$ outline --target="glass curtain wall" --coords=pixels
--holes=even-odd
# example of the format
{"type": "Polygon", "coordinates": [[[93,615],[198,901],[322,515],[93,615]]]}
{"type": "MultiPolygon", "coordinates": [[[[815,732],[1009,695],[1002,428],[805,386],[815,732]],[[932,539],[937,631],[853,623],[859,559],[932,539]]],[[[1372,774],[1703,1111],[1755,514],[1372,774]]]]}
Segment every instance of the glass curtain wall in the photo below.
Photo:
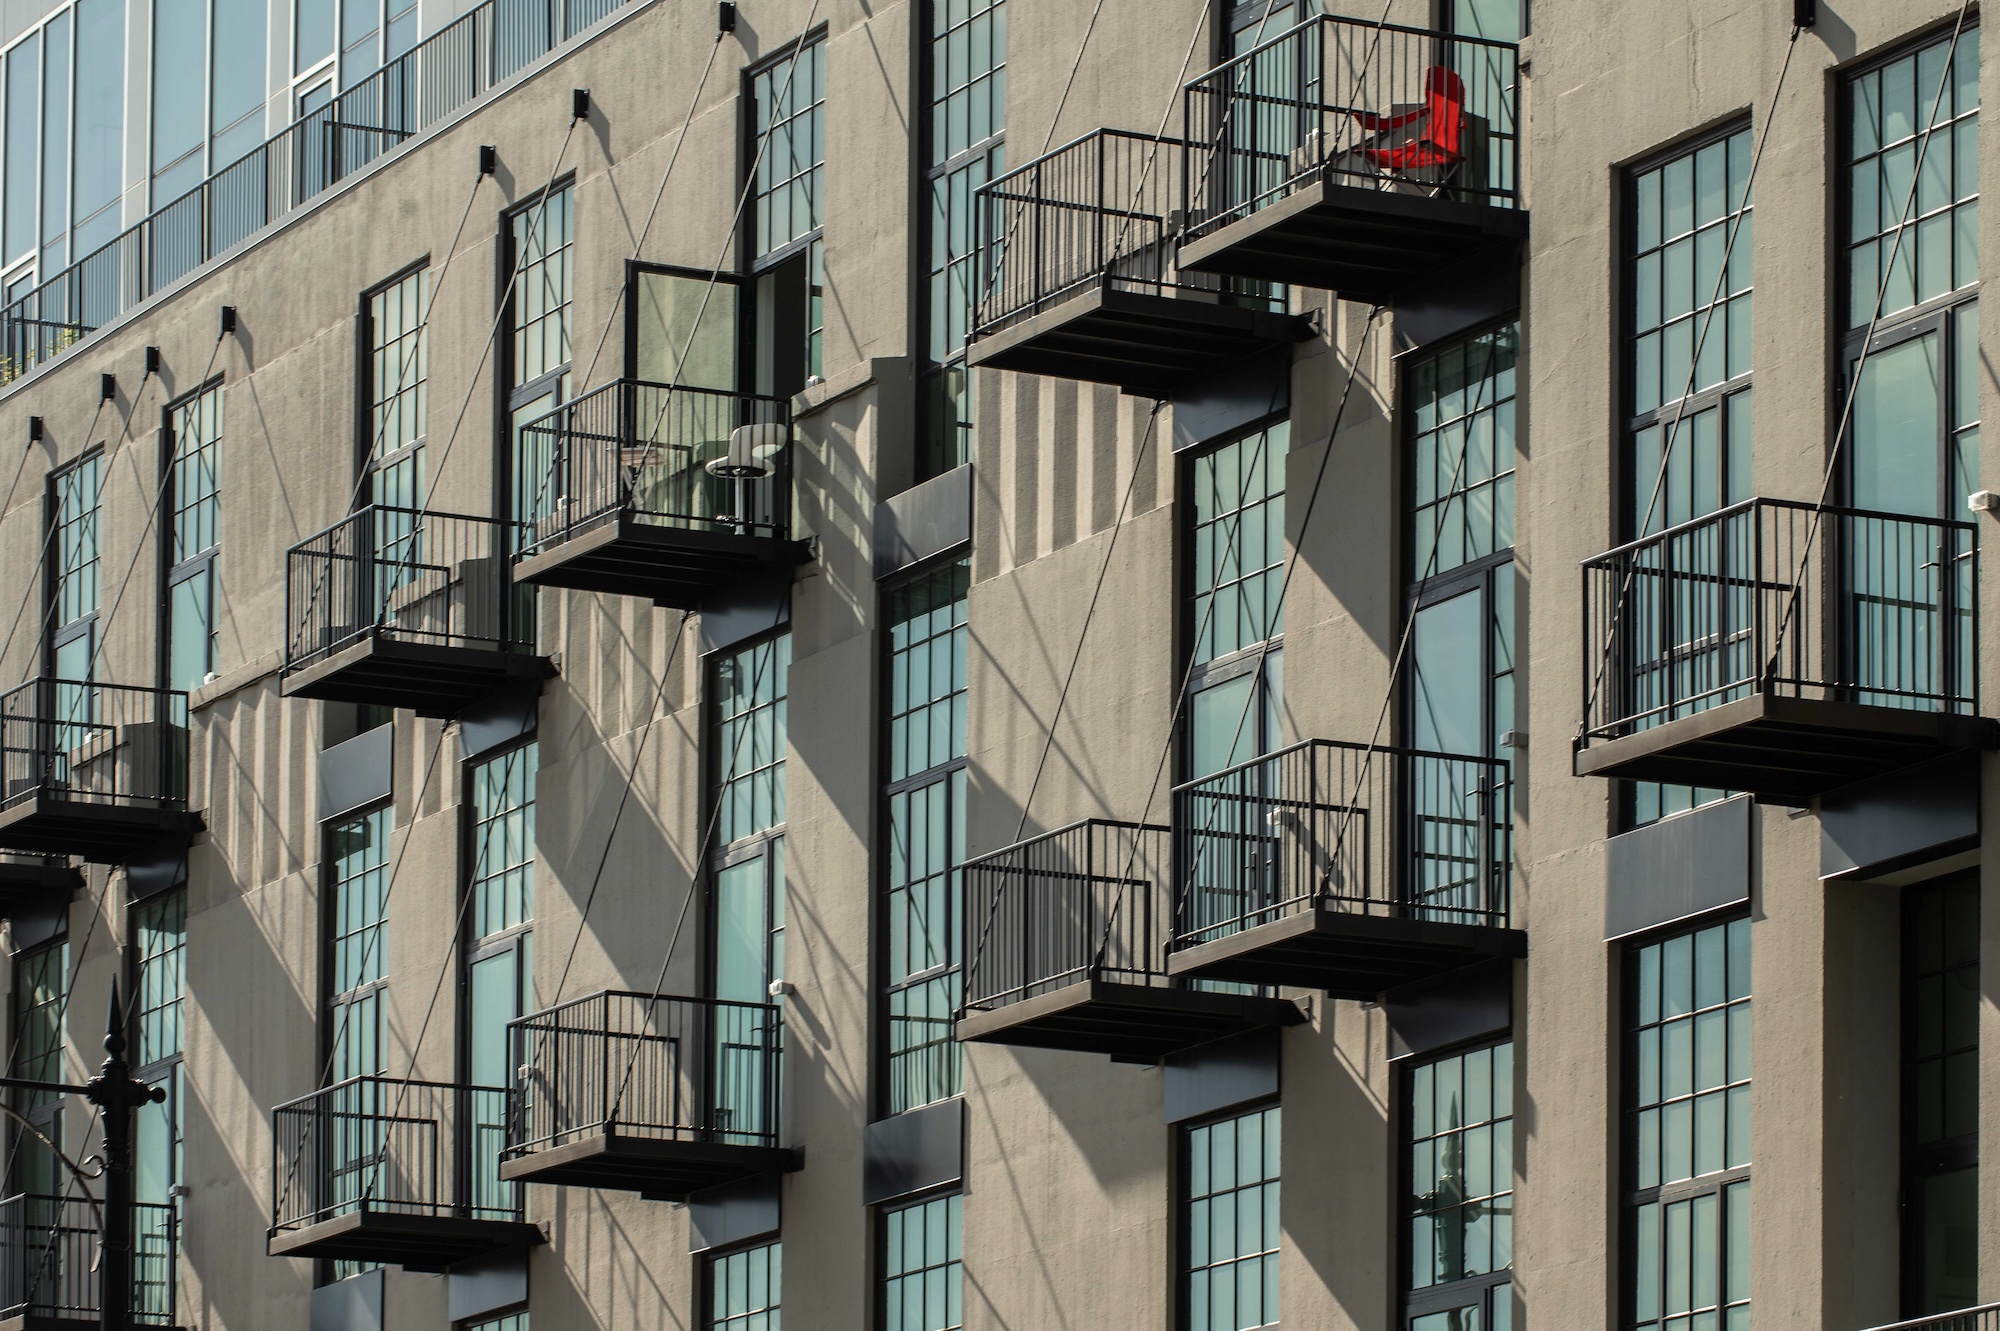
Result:
{"type": "Polygon", "coordinates": [[[887,1113],[897,1113],[949,1098],[962,1089],[962,1057],[951,1027],[962,989],[961,923],[966,765],[966,684],[968,561],[959,561],[919,576],[889,591],[887,605],[887,862],[884,886],[887,935],[887,1113]]]}
{"type": "MultiPolygon", "coordinates": [[[[1626,533],[1633,539],[1661,533],[1751,497],[1751,332],[1753,214],[1750,194],[1751,130],[1741,126],[1630,174],[1627,179],[1629,308],[1626,533]]],[[[1627,678],[1595,680],[1596,689],[1627,689],[1630,714],[1680,698],[1668,715],[1683,715],[1737,697],[1733,691],[1688,698],[1700,679],[1747,677],[1741,635],[1714,636],[1716,607],[1693,597],[1668,606],[1640,570],[1627,593],[1627,616],[1645,641],[1675,644],[1669,659],[1632,661],[1627,678]]],[[[1628,828],[1725,797],[1725,790],[1625,782],[1622,815],[1628,828]]],[[[1666,552],[1678,568],[1723,567],[1711,528],[1672,542],[1666,552]]],[[[1748,558],[1747,542],[1735,542],[1729,559],[1748,558]]]]}
{"type": "Polygon", "coordinates": [[[944,473],[971,460],[973,419],[966,349],[972,322],[987,275],[978,271],[973,192],[1005,170],[1007,15],[1005,0],[929,0],[929,51],[924,80],[929,103],[927,122],[918,129],[923,139],[923,188],[929,199],[923,230],[924,275],[927,281],[924,368],[920,383],[922,434],[917,459],[918,480],[944,473]]]}

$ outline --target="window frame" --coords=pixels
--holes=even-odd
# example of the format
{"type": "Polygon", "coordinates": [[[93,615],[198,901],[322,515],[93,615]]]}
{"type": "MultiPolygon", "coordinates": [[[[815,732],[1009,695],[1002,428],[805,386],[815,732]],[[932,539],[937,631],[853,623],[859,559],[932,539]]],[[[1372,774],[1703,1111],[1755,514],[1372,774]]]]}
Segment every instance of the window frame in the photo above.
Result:
{"type": "MultiPolygon", "coordinates": [[[[515,234],[518,219],[533,216],[546,202],[567,191],[571,193],[569,252],[574,255],[576,243],[575,212],[577,175],[571,171],[545,189],[537,189],[500,213],[496,250],[496,301],[500,310],[502,335],[497,340],[494,381],[496,425],[501,444],[495,451],[496,512],[518,518],[515,489],[521,479],[515,475],[519,430],[515,420],[516,412],[547,395],[551,412],[574,396],[570,382],[575,348],[572,340],[571,358],[516,386],[516,341],[520,334],[521,293],[526,277],[515,234]]],[[[565,327],[574,308],[574,284],[565,307],[565,327]]]]}
{"type": "Polygon", "coordinates": [[[698,1270],[694,1286],[697,1302],[697,1325],[700,1331],[715,1331],[724,1324],[715,1316],[716,1282],[720,1266],[731,1259],[765,1248],[776,1249],[780,1256],[780,1280],[778,1301],[759,1311],[766,1313],[782,1312],[782,1231],[773,1232],[704,1250],[697,1255],[698,1270]]]}
{"type": "MultiPolygon", "coordinates": [[[[373,419],[378,405],[376,394],[381,386],[375,380],[374,366],[376,353],[373,301],[411,278],[431,271],[431,256],[428,252],[360,293],[357,310],[355,404],[355,474],[358,480],[355,497],[356,507],[381,503],[376,477],[412,456],[420,456],[428,437],[427,421],[415,440],[379,457],[375,457],[376,433],[373,419]]],[[[427,339],[428,299],[419,311],[415,337],[427,339]]],[[[427,349],[419,354],[427,361],[427,349]]]]}
{"type": "Polygon", "coordinates": [[[222,534],[220,451],[227,441],[225,377],[217,374],[162,407],[159,488],[162,520],[158,531],[160,573],[157,645],[157,672],[160,688],[171,688],[175,639],[175,595],[183,584],[204,579],[208,617],[207,669],[203,683],[218,672],[219,633],[216,618],[221,599],[216,581],[222,534]],[[181,497],[176,480],[176,464],[183,460],[176,418],[211,392],[217,394],[218,433],[215,442],[218,479],[212,501],[216,506],[214,538],[211,543],[175,562],[175,528],[181,497]]]}
{"type": "MultiPolygon", "coordinates": [[[[394,799],[388,796],[318,823],[322,854],[320,878],[321,896],[320,913],[321,1014],[320,1065],[326,1072],[315,1079],[323,1086],[338,1084],[330,1079],[344,1034],[343,1010],[371,998],[386,994],[389,979],[386,963],[387,891],[394,861],[390,853],[396,829],[394,799]],[[375,961],[383,973],[349,990],[335,990],[339,975],[338,950],[342,937],[339,931],[339,879],[333,838],[338,829],[387,812],[384,822],[384,907],[381,917],[372,927],[381,932],[383,944],[375,961]]],[[[378,1006],[376,1041],[378,1054],[382,1051],[381,1013],[378,1006]]]]}
{"type": "Polygon", "coordinates": [[[755,362],[755,293],[749,274],[735,270],[712,270],[689,266],[629,258],[625,261],[623,281],[623,311],[621,319],[622,361],[625,377],[638,379],[640,323],[638,295],[642,276],[654,275],[727,285],[736,288],[735,372],[731,391],[741,395],[748,391],[749,369],[755,362]]]}
{"type": "MultiPolygon", "coordinates": [[[[888,1324],[888,1287],[891,1279],[906,1277],[912,1273],[905,1272],[899,1277],[889,1275],[890,1250],[888,1242],[889,1217],[893,1213],[901,1213],[955,1197],[961,1199],[961,1248],[957,1259],[947,1259],[946,1265],[955,1260],[959,1267],[961,1312],[961,1320],[952,1331],[962,1331],[964,1276],[962,1207],[966,1189],[961,1181],[880,1203],[869,1208],[872,1213],[871,1234],[875,1256],[871,1281],[872,1325],[876,1331],[886,1331],[888,1324]]],[[[933,1266],[924,1266],[922,1270],[939,1269],[933,1266]]]]}
{"type": "Polygon", "coordinates": [[[56,676],[59,649],[82,637],[90,640],[90,660],[95,661],[97,624],[103,609],[103,509],[105,448],[98,444],[49,473],[44,497],[46,554],[43,561],[44,617],[44,674],[56,676]],[[86,514],[76,520],[91,525],[97,587],[92,609],[75,619],[60,622],[62,582],[69,574],[63,568],[62,512],[64,484],[88,466],[97,465],[97,492],[86,514]]]}
{"type": "MultiPolygon", "coordinates": [[[[1915,1319],[1932,1315],[1918,1306],[1925,1251],[1925,1231],[1914,1212],[1916,1200],[1912,1184],[1963,1170],[1980,1168],[1978,1131],[1923,1144],[1913,1143],[1911,1125],[1916,1121],[1918,1091],[1913,1073],[1921,1034],[1919,1008],[1910,1000],[1919,965],[1916,920],[1920,896],[1970,886],[1974,908],[1982,917],[1985,913],[1976,870],[1949,874],[1912,883],[1899,890],[1898,1004],[1901,1010],[1898,1026],[1898,1195],[1899,1307],[1904,1318],[1915,1319]]],[[[1973,972],[1981,972],[1985,960],[1975,936],[1973,972]]],[[[1971,1050],[1976,1064],[1980,1046],[1976,1022],[1971,1050]]],[[[1948,976],[1956,967],[1947,966],[1933,975],[1948,976]]]]}
{"type": "MultiPolygon", "coordinates": [[[[766,977],[773,976],[776,931],[772,927],[777,904],[783,895],[778,874],[785,861],[783,852],[788,830],[789,800],[785,817],[727,843],[720,840],[727,757],[720,742],[723,726],[719,672],[724,661],[762,650],[793,634],[789,616],[782,624],[706,654],[702,659],[701,762],[703,773],[702,825],[716,831],[705,862],[697,868],[705,924],[700,962],[704,994],[715,996],[720,980],[721,879],[726,871],[748,863],[762,861],[765,916],[763,955],[766,977]]],[[[775,759],[787,778],[790,770],[789,705],[783,753],[775,759]]],[[[785,701],[789,704],[790,659],[787,655],[785,701]]]]}
{"type": "MultiPolygon", "coordinates": [[[[1510,1286],[1518,1279],[1510,1258],[1506,1268],[1413,1290],[1411,1276],[1415,1256],[1412,1234],[1414,1180],[1410,1160],[1414,1134],[1414,1073],[1418,1067],[1508,1045],[1519,1046],[1512,1028],[1396,1060],[1390,1065],[1395,1075],[1394,1090],[1397,1100],[1395,1186],[1397,1190],[1395,1254],[1399,1303],[1395,1325],[1409,1329],[1418,1318],[1476,1305],[1483,1318],[1477,1325],[1490,1328],[1495,1289],[1510,1286]]],[[[1518,1122],[1519,1097],[1516,1093],[1515,1112],[1507,1117],[1510,1124],[1518,1122]]],[[[1514,1195],[1511,1177],[1507,1195],[1514,1195]]]]}
{"type": "MultiPolygon", "coordinates": [[[[1281,1200],[1279,1241],[1283,1233],[1283,1093],[1237,1103],[1212,1113],[1172,1123],[1171,1192],[1172,1218],[1170,1258],[1173,1282],[1170,1291],[1172,1325],[1176,1331],[1193,1331],[1192,1278],[1194,1273],[1192,1231],[1192,1136],[1197,1130],[1279,1109],[1281,1166],[1277,1179],[1281,1200]]],[[[1280,1325],[1275,1321],[1262,1324],[1267,1328],[1280,1325]]],[[[1280,1283],[1280,1299],[1282,1308],[1283,1287],[1280,1283]]],[[[1213,1264],[1204,1264],[1204,1269],[1213,1269],[1213,1264]]]]}

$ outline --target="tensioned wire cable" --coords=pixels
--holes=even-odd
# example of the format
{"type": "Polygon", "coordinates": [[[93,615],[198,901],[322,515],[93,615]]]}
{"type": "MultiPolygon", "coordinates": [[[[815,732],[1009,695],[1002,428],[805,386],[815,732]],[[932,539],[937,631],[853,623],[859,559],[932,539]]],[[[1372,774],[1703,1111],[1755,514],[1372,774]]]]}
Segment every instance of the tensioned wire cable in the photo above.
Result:
{"type": "MultiPolygon", "coordinates": [[[[4,659],[26,614],[29,603],[42,585],[41,578],[27,579],[21,600],[4,641],[0,641],[0,659],[4,659]]],[[[128,412],[117,441],[106,449],[101,461],[106,466],[122,447],[137,410],[138,397],[151,377],[152,371],[148,369],[144,372],[132,399],[132,411],[128,412]]],[[[51,523],[44,536],[37,565],[45,568],[59,533],[60,523],[51,523]]],[[[107,400],[101,396],[84,437],[87,442],[95,433],[97,424],[107,400]]],[[[40,673],[40,664],[38,659],[30,671],[30,676],[40,673]]],[[[58,607],[52,603],[46,612],[52,617],[57,611],[58,607]]],[[[52,621],[43,625],[44,631],[53,626],[52,621]]],[[[100,474],[99,490],[101,494],[102,482],[100,474]]]]}
{"type": "MultiPolygon", "coordinates": [[[[1675,444],[1697,386],[1702,354],[1728,287],[1730,262],[1745,219],[1754,209],[1754,186],[1802,28],[1794,24],[1788,41],[1786,54],[1756,142],[1742,195],[1743,203],[1725,229],[1725,241],[1717,272],[1689,359],[1689,371],[1663,435],[1660,460],[1646,506],[1637,526],[1642,533],[1650,528],[1659,509],[1673,461],[1675,444]]],[[[1584,713],[1578,728],[1579,740],[1589,726],[1589,718],[1610,659],[1618,625],[1638,572],[1636,564],[1626,572],[1609,615],[1611,625],[1586,690],[1584,713]]]]}
{"type": "Polygon", "coordinates": [[[1796,616],[1812,551],[1822,525],[1829,496],[1837,476],[1840,456],[1847,437],[1864,370],[1877,329],[1883,317],[1888,288],[1902,249],[1904,235],[1913,218],[1924,162],[1937,128],[1937,117],[1952,78],[1957,53],[1972,0],[1963,0],[1943,63],[1938,91],[1934,97],[1913,164],[1909,189],[1895,228],[1888,259],[1880,264],[1881,274],[1871,313],[1850,378],[1824,471],[1818,501],[1813,511],[1782,616],[1774,638],[1772,654],[1763,671],[1763,678],[1775,674],[1785,638],[1796,616]]]}

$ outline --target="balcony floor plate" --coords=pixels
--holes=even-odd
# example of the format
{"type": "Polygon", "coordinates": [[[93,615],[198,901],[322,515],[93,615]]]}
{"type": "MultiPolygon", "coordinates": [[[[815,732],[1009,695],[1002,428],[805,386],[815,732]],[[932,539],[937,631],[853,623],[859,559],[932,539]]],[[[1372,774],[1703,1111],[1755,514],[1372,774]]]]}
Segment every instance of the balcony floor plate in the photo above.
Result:
{"type": "Polygon", "coordinates": [[[670,608],[693,610],[714,593],[743,583],[783,578],[807,558],[806,544],[776,537],[693,530],[631,520],[630,515],[621,515],[594,526],[580,527],[572,536],[516,563],[513,577],[521,583],[643,598],[670,608]]]}
{"type": "Polygon", "coordinates": [[[204,827],[201,815],[182,810],[56,798],[40,790],[0,810],[0,849],[31,854],[75,856],[97,864],[119,865],[138,850],[154,844],[185,841],[204,827]]]}
{"type": "Polygon", "coordinates": [[[1167,965],[1171,975],[1323,990],[1335,998],[1370,1000],[1388,989],[1496,957],[1518,957],[1526,955],[1526,933],[1497,927],[1359,914],[1317,906],[1171,953],[1167,965]]]}
{"type": "Polygon", "coordinates": [[[694,1192],[775,1172],[797,1170],[802,1164],[799,1152],[789,1148],[668,1140],[605,1132],[502,1160],[499,1173],[504,1181],[634,1192],[653,1200],[684,1201],[694,1192]]]}
{"type": "Polygon", "coordinates": [[[1104,1054],[1116,1059],[1151,1061],[1213,1039],[1254,1029],[1295,1024],[1305,1019],[1295,1002],[1271,997],[1201,992],[1181,987],[1154,986],[1090,979],[989,1010],[971,1011],[957,1022],[954,1032],[960,1041],[1104,1054]]]}
{"type": "Polygon", "coordinates": [[[1575,774],[1673,783],[1747,792],[1781,801],[1804,802],[1833,789],[1959,751],[2000,747],[2000,725],[1986,718],[1837,701],[1756,693],[1626,736],[1592,742],[1575,752],[1575,774]]]}
{"type": "Polygon", "coordinates": [[[1266,349],[1302,341],[1311,336],[1311,324],[1303,317],[1217,303],[1187,296],[1092,286],[1079,288],[1033,316],[977,338],[969,352],[970,365],[1116,385],[1124,392],[1166,397],[1188,377],[1266,349]]]}
{"type": "Polygon", "coordinates": [[[558,673],[549,658],[521,652],[403,640],[379,628],[307,666],[285,672],[281,689],[283,696],[378,705],[410,710],[425,717],[451,717],[485,696],[524,681],[540,682],[558,673]]]}
{"type": "Polygon", "coordinates": [[[541,1228],[533,1223],[371,1210],[353,1212],[294,1230],[281,1230],[270,1235],[269,1255],[377,1262],[419,1272],[441,1272],[456,1263],[507,1248],[540,1244],[546,1240],[541,1228]]]}
{"type": "Polygon", "coordinates": [[[1410,287],[1485,251],[1497,262],[1509,262],[1527,232],[1528,216],[1524,210],[1340,184],[1335,177],[1305,184],[1271,205],[1182,245],[1178,261],[1184,269],[1288,283],[1337,292],[1343,298],[1359,302],[1391,304],[1410,287]]]}
{"type": "MultiPolygon", "coordinates": [[[[11,918],[42,908],[66,906],[83,884],[82,873],[74,867],[16,863],[0,861],[0,917],[11,918]]],[[[0,1321],[0,1331],[5,1331],[5,1323],[0,1321]]]]}

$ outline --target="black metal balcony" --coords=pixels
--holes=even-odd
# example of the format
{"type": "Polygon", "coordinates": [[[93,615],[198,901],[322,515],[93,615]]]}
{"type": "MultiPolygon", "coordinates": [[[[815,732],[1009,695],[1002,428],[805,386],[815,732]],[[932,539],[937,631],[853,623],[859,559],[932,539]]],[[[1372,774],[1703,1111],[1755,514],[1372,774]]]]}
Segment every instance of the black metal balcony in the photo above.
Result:
{"type": "Polygon", "coordinates": [[[1383,746],[1310,740],[1179,787],[1173,794],[1179,897],[1171,975],[1320,989],[1337,998],[1368,999],[1396,986],[1492,958],[1525,955],[1526,935],[1510,927],[1511,777],[1504,761],[1383,746]]]}
{"type": "Polygon", "coordinates": [[[83,874],[61,857],[21,856],[0,854],[0,918],[13,918],[33,911],[65,908],[83,884],[83,874]]]}
{"type": "Polygon", "coordinates": [[[776,1005],[607,990],[518,1020],[510,1024],[511,1046],[518,1075],[501,1177],[508,1180],[638,1192],[649,1199],[682,1201],[698,1190],[800,1166],[799,1153],[780,1144],[781,1011],[776,1005]]]}
{"type": "Polygon", "coordinates": [[[1752,499],[1620,547],[1584,562],[1585,719],[1575,750],[1576,774],[1689,784],[1753,793],[1780,802],[1804,802],[1829,790],[1954,751],[1995,746],[2000,728],[1977,715],[1977,530],[1972,524],[1778,500],[1752,499]]]}
{"type": "Polygon", "coordinates": [[[535,515],[516,561],[515,576],[521,582],[650,599],[658,605],[694,610],[713,592],[754,581],[784,579],[807,556],[804,544],[791,540],[791,424],[788,400],[623,379],[595,390],[522,427],[524,510],[535,515]]]}
{"type": "MultiPolygon", "coordinates": [[[[99,1268],[103,1203],[94,1197],[19,1194],[0,1200],[0,1326],[28,1331],[94,1328],[102,1322],[99,1268]]],[[[176,1322],[177,1226],[172,1206],[139,1202],[135,1204],[132,1325],[170,1327],[176,1322]]]]}
{"type": "Polygon", "coordinates": [[[551,661],[534,653],[534,626],[511,593],[511,557],[521,542],[519,523],[374,505],[363,509],[291,548],[287,557],[287,640],[282,692],[290,696],[408,708],[423,716],[451,716],[499,688],[554,676],[551,661]]]}
{"type": "Polygon", "coordinates": [[[503,1088],[411,1081],[373,1076],[350,1079],[280,1106],[273,1112],[273,1220],[269,1235],[270,1255],[374,1262],[433,1272],[492,1251],[543,1242],[540,1227],[525,1222],[520,1189],[498,1177],[508,1094],[503,1088]]]}
{"type": "Polygon", "coordinates": [[[203,826],[199,815],[188,812],[188,717],[186,693],[42,677],[0,695],[0,850],[45,856],[76,856],[94,863],[117,864],[146,846],[184,840],[203,826]]]}
{"type": "Polygon", "coordinates": [[[1519,107],[1517,48],[1512,44],[1324,15],[1314,18],[1188,83],[1185,94],[1187,231],[1178,256],[1181,268],[1328,289],[1356,302],[1389,303],[1466,260],[1512,263],[1528,225],[1517,192],[1519,107]]]}
{"type": "Polygon", "coordinates": [[[1283,297],[1204,274],[1181,272],[1174,260],[1186,144],[1180,140],[1105,128],[1084,136],[986,184],[976,194],[981,287],[969,360],[976,365],[1113,384],[1128,392],[1164,397],[1191,375],[1259,351],[1311,337],[1310,321],[1284,312],[1283,297]]]}
{"type": "Polygon", "coordinates": [[[1123,1060],[1150,1061],[1215,1038],[1259,1027],[1293,1024],[1303,1019],[1296,1003],[1261,995],[1208,991],[1168,977],[1166,969],[1173,911],[1170,899],[1172,832],[1166,827],[1094,819],[1075,823],[966,863],[966,1003],[955,1028],[959,1040],[1099,1053],[1123,1060]]]}

